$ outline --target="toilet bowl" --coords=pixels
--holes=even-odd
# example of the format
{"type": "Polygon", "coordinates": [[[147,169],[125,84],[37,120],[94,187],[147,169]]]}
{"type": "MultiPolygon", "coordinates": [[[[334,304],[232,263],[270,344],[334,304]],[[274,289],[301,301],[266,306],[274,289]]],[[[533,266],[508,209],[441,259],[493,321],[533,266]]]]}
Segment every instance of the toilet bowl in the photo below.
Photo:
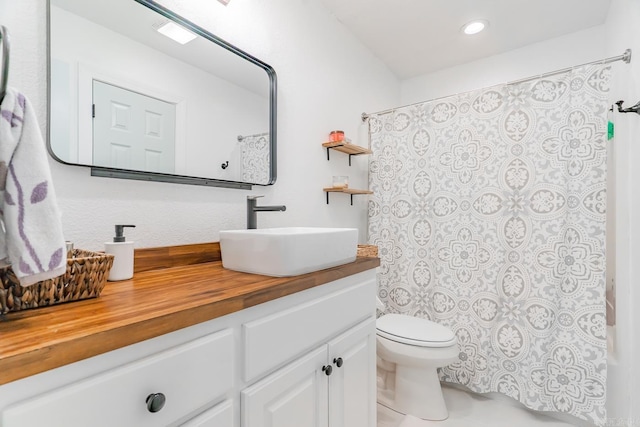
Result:
{"type": "Polygon", "coordinates": [[[378,318],[376,323],[377,333],[378,383],[378,402],[400,413],[428,420],[444,420],[449,416],[442,393],[437,368],[445,366],[458,360],[459,350],[455,334],[448,328],[428,320],[400,314],[387,314],[378,318]]]}

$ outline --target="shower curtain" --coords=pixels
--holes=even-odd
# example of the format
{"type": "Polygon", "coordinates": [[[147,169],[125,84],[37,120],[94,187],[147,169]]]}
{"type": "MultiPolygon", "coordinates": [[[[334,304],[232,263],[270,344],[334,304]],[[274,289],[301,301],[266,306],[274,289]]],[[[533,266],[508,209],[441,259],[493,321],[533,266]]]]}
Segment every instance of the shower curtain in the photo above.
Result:
{"type": "Polygon", "coordinates": [[[378,274],[379,294],[390,311],[428,318],[454,330],[460,347],[459,361],[440,370],[443,381],[461,384],[477,392],[501,392],[535,410],[564,412],[603,426],[605,419],[606,356],[605,281],[605,244],[607,97],[610,67],[603,65],[581,67],[560,75],[519,83],[502,85],[397,109],[393,112],[370,115],[369,124],[373,154],[370,165],[369,242],[378,246],[382,265],[378,274]]]}
{"type": "Polygon", "coordinates": [[[241,150],[241,173],[243,182],[247,182],[261,184],[268,184],[270,176],[269,164],[270,160],[269,148],[269,132],[260,134],[244,136],[239,142],[241,150]]]}

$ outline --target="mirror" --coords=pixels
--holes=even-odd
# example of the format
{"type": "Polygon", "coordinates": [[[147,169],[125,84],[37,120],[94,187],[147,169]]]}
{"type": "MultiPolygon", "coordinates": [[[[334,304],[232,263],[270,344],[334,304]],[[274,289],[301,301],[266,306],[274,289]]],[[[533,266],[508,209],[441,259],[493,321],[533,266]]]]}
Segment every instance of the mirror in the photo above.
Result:
{"type": "Polygon", "coordinates": [[[273,68],[157,4],[147,0],[49,0],[50,62],[49,133],[48,144],[51,155],[62,163],[92,167],[92,175],[240,188],[273,184],[276,178],[276,76],[273,68]],[[163,34],[173,31],[189,40],[177,41],[163,34]]]}

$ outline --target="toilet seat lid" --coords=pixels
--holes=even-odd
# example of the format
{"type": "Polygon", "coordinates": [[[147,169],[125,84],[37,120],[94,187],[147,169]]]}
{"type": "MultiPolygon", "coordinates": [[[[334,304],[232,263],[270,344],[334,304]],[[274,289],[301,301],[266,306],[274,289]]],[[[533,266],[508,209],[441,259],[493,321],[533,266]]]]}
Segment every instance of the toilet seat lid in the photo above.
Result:
{"type": "Polygon", "coordinates": [[[401,314],[386,314],[377,319],[376,324],[378,335],[396,342],[425,347],[444,347],[452,345],[456,342],[456,337],[452,330],[444,326],[429,320],[401,314]]]}

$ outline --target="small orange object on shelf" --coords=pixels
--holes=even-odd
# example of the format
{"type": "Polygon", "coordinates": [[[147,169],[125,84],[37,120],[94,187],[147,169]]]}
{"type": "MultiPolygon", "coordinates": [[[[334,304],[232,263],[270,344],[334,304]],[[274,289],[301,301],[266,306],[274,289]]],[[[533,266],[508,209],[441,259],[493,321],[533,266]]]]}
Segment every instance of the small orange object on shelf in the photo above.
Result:
{"type": "Polygon", "coordinates": [[[333,142],[343,141],[345,139],[344,132],[345,131],[339,130],[335,130],[329,133],[329,140],[333,142]]]}

